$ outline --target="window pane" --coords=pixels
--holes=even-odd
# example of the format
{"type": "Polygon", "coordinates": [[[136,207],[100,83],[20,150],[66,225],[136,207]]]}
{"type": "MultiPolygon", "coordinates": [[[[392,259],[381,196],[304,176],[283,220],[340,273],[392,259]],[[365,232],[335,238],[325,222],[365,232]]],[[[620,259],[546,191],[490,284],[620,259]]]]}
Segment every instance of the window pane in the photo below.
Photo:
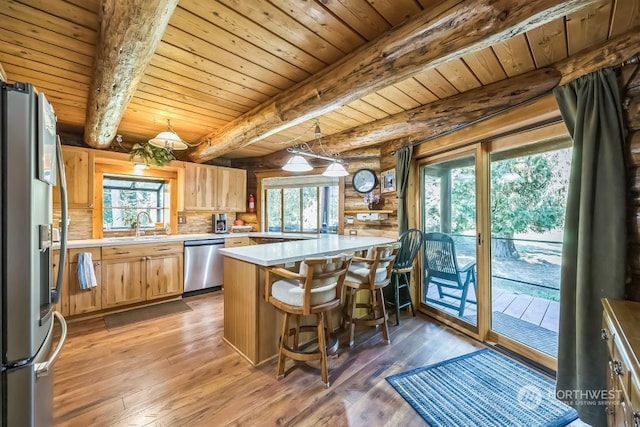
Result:
{"type": "Polygon", "coordinates": [[[302,232],[318,232],[318,187],[309,187],[303,189],[303,225],[302,232]]]}
{"type": "Polygon", "coordinates": [[[283,193],[285,202],[284,205],[284,231],[301,231],[301,193],[300,189],[290,188],[284,188],[283,193]]]}
{"type": "Polygon", "coordinates": [[[153,228],[156,222],[164,223],[168,221],[168,187],[163,180],[155,180],[147,178],[139,178],[131,176],[105,176],[103,182],[103,228],[107,230],[114,229],[126,229],[135,227],[139,217],[141,228],[153,228]],[[140,213],[145,211],[149,216],[140,213]]]}
{"type": "Polygon", "coordinates": [[[281,203],[282,189],[269,189],[266,193],[266,212],[267,218],[266,222],[268,231],[282,231],[281,227],[282,221],[281,203]]]}

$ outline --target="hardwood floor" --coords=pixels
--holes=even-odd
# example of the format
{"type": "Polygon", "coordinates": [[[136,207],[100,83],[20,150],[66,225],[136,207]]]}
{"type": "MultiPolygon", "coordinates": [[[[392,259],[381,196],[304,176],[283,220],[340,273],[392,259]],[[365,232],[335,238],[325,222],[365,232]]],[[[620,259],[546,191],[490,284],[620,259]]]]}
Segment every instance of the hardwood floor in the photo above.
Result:
{"type": "Polygon", "coordinates": [[[149,321],[107,330],[102,318],[70,323],[67,342],[55,368],[55,391],[54,406],[56,426],[255,426],[269,425],[402,426],[425,425],[424,421],[385,380],[387,376],[471,352],[484,346],[447,327],[442,326],[420,315],[415,318],[403,312],[399,328],[390,323],[391,345],[383,345],[376,329],[363,327],[356,330],[356,345],[350,350],[342,336],[339,354],[329,360],[330,388],[326,389],[321,384],[319,371],[310,366],[299,365],[280,380],[275,379],[276,366],[275,359],[257,368],[253,367],[223,341],[223,294],[217,292],[184,299],[192,310],[149,321]]]}

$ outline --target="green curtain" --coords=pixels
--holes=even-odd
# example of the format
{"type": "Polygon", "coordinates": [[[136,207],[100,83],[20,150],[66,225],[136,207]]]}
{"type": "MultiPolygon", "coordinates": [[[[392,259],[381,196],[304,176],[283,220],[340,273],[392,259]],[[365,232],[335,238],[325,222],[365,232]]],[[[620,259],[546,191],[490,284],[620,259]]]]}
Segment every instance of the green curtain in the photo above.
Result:
{"type": "Polygon", "coordinates": [[[413,146],[409,145],[396,150],[396,175],[397,186],[398,208],[397,217],[398,215],[398,233],[400,235],[408,229],[408,218],[406,197],[408,185],[410,166],[411,159],[413,151],[413,146]]]}
{"type": "Polygon", "coordinates": [[[607,358],[607,349],[600,337],[602,311],[601,298],[623,298],[624,292],[626,245],[626,190],[624,148],[624,130],[617,81],[613,71],[606,69],[586,75],[553,91],[564,121],[573,139],[573,154],[569,185],[562,258],[559,339],[556,396],[578,410],[581,420],[594,426],[606,426],[605,401],[607,358]]]}

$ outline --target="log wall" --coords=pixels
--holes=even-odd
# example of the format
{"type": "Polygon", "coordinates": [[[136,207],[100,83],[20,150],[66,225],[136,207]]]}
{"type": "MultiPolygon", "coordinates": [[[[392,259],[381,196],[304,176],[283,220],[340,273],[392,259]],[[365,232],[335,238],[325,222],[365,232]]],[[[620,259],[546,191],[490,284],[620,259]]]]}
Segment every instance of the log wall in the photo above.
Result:
{"type": "Polygon", "coordinates": [[[627,141],[628,155],[627,159],[628,183],[627,187],[628,201],[628,216],[627,287],[627,298],[636,301],[640,301],[640,65],[627,65],[619,77],[619,83],[622,90],[623,113],[627,130],[627,141]]]}

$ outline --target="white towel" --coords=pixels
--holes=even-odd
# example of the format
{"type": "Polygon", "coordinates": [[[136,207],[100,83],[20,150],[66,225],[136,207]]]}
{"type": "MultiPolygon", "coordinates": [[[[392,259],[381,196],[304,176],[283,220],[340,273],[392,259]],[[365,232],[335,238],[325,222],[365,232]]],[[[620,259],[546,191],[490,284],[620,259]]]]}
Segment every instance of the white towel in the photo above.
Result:
{"type": "Polygon", "coordinates": [[[77,271],[80,289],[87,290],[97,286],[97,281],[93,264],[92,259],[92,254],[89,252],[82,252],[78,254],[78,258],[77,271]]]}

